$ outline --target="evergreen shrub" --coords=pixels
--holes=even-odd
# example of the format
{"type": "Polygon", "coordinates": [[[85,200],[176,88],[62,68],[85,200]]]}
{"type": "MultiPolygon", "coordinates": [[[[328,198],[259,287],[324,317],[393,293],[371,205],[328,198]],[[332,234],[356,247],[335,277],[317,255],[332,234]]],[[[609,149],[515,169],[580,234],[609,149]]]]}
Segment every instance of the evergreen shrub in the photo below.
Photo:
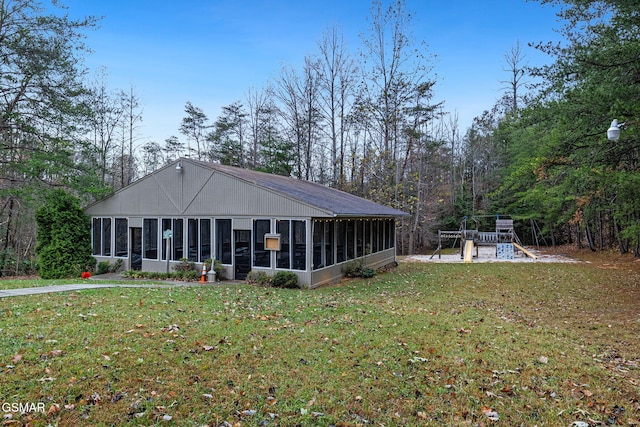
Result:
{"type": "Polygon", "coordinates": [[[36,221],[37,243],[35,250],[39,260],[39,275],[44,279],[51,279],[77,277],[84,271],[93,271],[96,262],[92,255],[90,229],[91,224],[90,219],[83,211],[77,198],[60,189],[49,192],[44,203],[36,212],[36,221]]]}
{"type": "Polygon", "coordinates": [[[256,271],[252,270],[247,274],[246,281],[247,283],[256,285],[261,286],[272,286],[272,277],[268,275],[263,271],[256,271]]]}
{"type": "Polygon", "coordinates": [[[271,283],[273,287],[284,288],[298,288],[298,276],[294,273],[290,271],[279,271],[271,278],[271,283]]]}
{"type": "Polygon", "coordinates": [[[356,278],[370,278],[375,276],[376,272],[374,269],[365,266],[363,260],[354,260],[347,263],[343,266],[342,271],[345,277],[356,278]]]}

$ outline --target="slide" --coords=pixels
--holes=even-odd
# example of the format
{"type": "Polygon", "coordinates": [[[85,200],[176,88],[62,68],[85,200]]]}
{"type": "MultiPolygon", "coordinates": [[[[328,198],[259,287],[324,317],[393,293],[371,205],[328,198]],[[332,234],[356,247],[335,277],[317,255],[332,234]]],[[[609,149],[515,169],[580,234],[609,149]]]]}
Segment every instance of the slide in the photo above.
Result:
{"type": "Polygon", "coordinates": [[[513,245],[518,249],[522,251],[525,255],[530,257],[534,259],[537,259],[538,257],[520,245],[514,242],[513,245]]]}
{"type": "Polygon", "coordinates": [[[472,261],[474,245],[474,244],[473,240],[468,240],[465,242],[464,253],[464,262],[467,263],[473,262],[472,261]]]}

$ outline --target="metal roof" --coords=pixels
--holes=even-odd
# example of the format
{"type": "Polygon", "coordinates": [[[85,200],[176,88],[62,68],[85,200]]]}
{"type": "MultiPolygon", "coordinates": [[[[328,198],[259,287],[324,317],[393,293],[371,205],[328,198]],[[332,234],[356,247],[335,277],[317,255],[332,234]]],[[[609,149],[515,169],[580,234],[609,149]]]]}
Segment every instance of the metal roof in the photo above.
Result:
{"type": "Polygon", "coordinates": [[[192,162],[247,182],[317,208],[327,211],[335,216],[346,217],[356,216],[393,217],[409,215],[405,212],[385,206],[345,192],[316,183],[289,177],[246,169],[190,159],[179,159],[184,162],[192,162]]]}

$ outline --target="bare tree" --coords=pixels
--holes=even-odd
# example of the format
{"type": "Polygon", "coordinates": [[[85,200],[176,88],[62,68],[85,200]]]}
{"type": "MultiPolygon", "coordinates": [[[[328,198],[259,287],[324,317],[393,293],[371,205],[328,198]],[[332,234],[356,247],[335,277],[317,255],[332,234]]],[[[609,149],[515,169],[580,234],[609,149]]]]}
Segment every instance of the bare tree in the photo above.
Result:
{"type": "Polygon", "coordinates": [[[320,120],[319,109],[319,97],[318,93],[319,87],[319,80],[317,72],[317,61],[306,56],[304,67],[300,75],[292,67],[284,66],[274,88],[274,95],[282,103],[281,114],[283,119],[289,129],[289,133],[292,135],[296,152],[297,163],[295,169],[296,176],[301,179],[311,180],[313,176],[313,170],[312,166],[314,145],[318,136],[318,124],[320,120]]]}
{"type": "Polygon", "coordinates": [[[328,135],[330,142],[330,161],[332,166],[331,179],[332,186],[342,188],[345,183],[345,145],[347,137],[347,126],[346,122],[353,96],[356,67],[355,62],[347,50],[344,41],[343,36],[338,27],[333,26],[326,31],[318,45],[320,52],[320,61],[318,61],[320,85],[319,95],[321,100],[320,107],[325,120],[328,126],[323,128],[328,135]]]}
{"type": "MultiPolygon", "coordinates": [[[[124,118],[123,124],[126,134],[126,141],[128,148],[126,162],[123,162],[122,177],[122,185],[129,185],[136,177],[136,170],[134,146],[137,139],[136,133],[139,128],[139,123],[142,122],[142,111],[140,105],[139,97],[134,92],[133,86],[131,86],[128,92],[121,91],[121,100],[123,104],[124,118]]],[[[125,138],[123,138],[123,148],[125,144],[125,138]]]]}
{"type": "Polygon", "coordinates": [[[460,142],[459,117],[458,113],[454,112],[449,118],[448,127],[451,133],[450,142],[450,178],[449,176],[450,183],[450,205],[453,209],[455,203],[456,193],[456,159],[458,154],[460,142]]]}
{"type": "Polygon", "coordinates": [[[124,113],[122,105],[118,96],[110,91],[107,86],[107,76],[106,69],[102,68],[99,73],[98,77],[95,81],[91,90],[90,101],[90,107],[92,112],[92,116],[90,124],[93,135],[93,146],[98,166],[99,164],[101,179],[102,183],[106,183],[108,173],[112,178],[114,173],[109,173],[109,161],[112,156],[116,141],[116,131],[120,125],[124,113]]]}
{"type": "Polygon", "coordinates": [[[376,137],[379,155],[375,173],[379,176],[378,180],[393,189],[378,200],[382,202],[390,203],[397,198],[395,186],[401,177],[397,165],[403,140],[403,122],[406,118],[404,113],[406,108],[411,106],[416,89],[426,84],[431,86],[427,78],[430,71],[422,48],[415,47],[411,29],[411,14],[407,12],[404,0],[395,1],[385,9],[380,0],[374,0],[371,7],[369,38],[362,38],[366,51],[364,56],[367,62],[366,77],[359,102],[366,104],[359,107],[364,111],[368,111],[371,119],[375,121],[377,133],[376,137]]]}
{"type": "Polygon", "coordinates": [[[506,85],[502,88],[506,93],[506,99],[508,103],[508,110],[514,112],[518,110],[519,106],[519,100],[521,99],[520,92],[521,87],[525,84],[524,78],[526,74],[526,69],[527,65],[524,61],[526,57],[522,52],[518,41],[514,47],[508,52],[504,56],[506,63],[506,68],[503,68],[504,71],[509,73],[509,80],[505,81],[500,81],[500,83],[506,85]]]}
{"type": "Polygon", "coordinates": [[[261,116],[271,102],[269,92],[268,90],[259,90],[249,89],[246,95],[246,99],[248,111],[249,139],[250,139],[249,158],[247,166],[251,168],[256,168],[259,164],[260,142],[260,131],[262,120],[261,116]]]}

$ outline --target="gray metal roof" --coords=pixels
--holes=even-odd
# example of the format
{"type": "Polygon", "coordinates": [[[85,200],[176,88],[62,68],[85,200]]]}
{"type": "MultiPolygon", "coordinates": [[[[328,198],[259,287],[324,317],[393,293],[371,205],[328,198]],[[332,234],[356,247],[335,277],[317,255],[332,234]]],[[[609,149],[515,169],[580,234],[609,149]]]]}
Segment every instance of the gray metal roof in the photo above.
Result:
{"type": "Polygon", "coordinates": [[[356,216],[360,217],[364,216],[391,217],[409,215],[402,211],[388,207],[342,191],[309,181],[246,169],[190,159],[179,159],[183,161],[189,161],[261,187],[331,213],[335,216],[346,217],[356,216]]]}

